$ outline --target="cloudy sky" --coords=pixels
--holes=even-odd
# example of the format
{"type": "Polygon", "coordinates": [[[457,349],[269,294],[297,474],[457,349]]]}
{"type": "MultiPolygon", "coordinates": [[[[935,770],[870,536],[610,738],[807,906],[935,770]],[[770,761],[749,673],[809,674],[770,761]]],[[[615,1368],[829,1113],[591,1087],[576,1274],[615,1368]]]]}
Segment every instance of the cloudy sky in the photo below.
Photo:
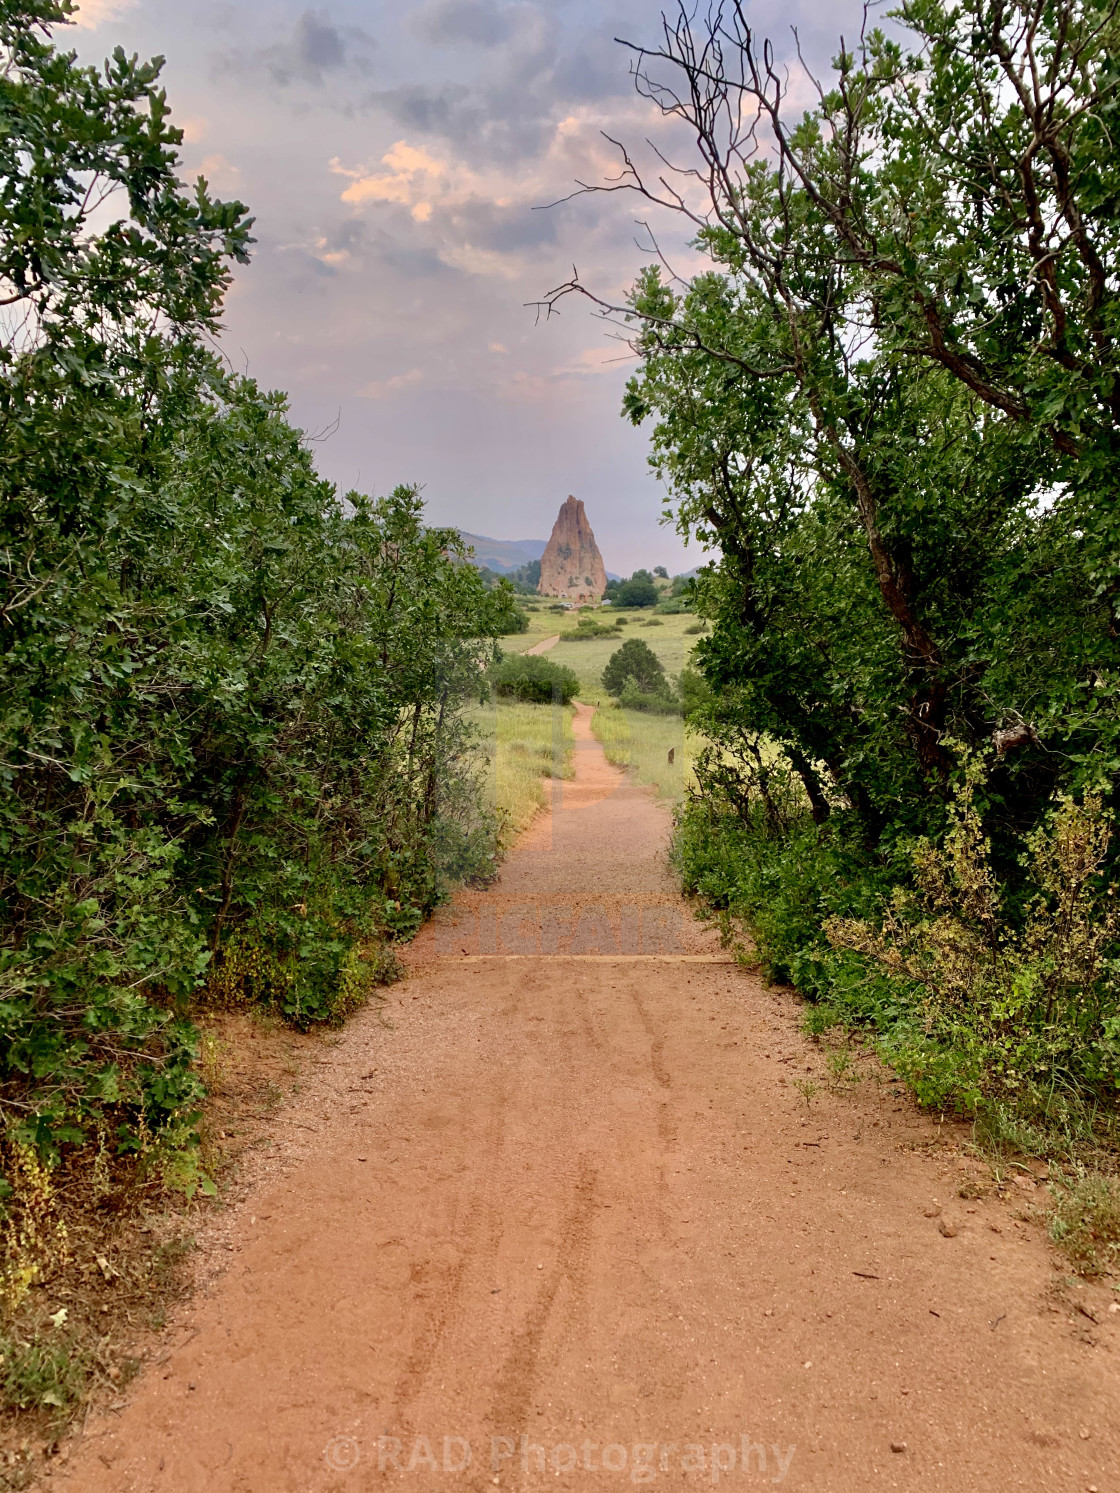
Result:
{"type": "MultiPolygon", "coordinates": [[[[651,41],[658,34],[660,6],[645,0],[396,0],[86,0],[68,41],[88,60],[100,60],[115,46],[168,59],[164,76],[175,119],[185,130],[184,172],[204,172],[220,195],[241,197],[256,215],[254,263],[240,270],[227,306],[225,348],[233,364],[290,393],[295,421],[315,435],[319,468],[342,486],[382,492],[403,481],[423,483],[431,519],[499,538],[545,538],[566,494],[583,497],[609,569],[626,574],[639,565],[692,566],[700,557],[660,523],[663,493],[646,466],[646,437],[618,415],[628,353],[574,301],[560,318],[539,324],[526,304],[568,277],[572,265],[603,294],[620,298],[643,262],[640,202],[621,195],[584,197],[547,211],[540,207],[570,192],[575,179],[601,180],[615,167],[602,131],[637,145],[650,134],[667,144],[662,125],[632,90],[627,53],[612,38],[651,41]]],[[[810,56],[826,62],[844,25],[858,25],[852,0],[757,0],[752,19],[788,53],[794,23],[810,56]]],[[[662,221],[656,231],[678,266],[687,270],[690,256],[678,225],[662,221]]]]}

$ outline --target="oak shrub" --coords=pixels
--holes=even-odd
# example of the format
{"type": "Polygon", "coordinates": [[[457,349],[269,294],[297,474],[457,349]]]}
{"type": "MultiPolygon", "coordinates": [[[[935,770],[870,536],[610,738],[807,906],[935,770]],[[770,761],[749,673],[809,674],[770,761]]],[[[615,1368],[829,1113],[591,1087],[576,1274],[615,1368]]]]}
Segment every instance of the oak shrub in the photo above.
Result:
{"type": "Polygon", "coordinates": [[[402,486],[384,498],[340,492],[320,477],[282,397],[230,372],[212,351],[231,265],[248,261],[251,221],[243,204],[213,199],[204,180],[187,189],[157,64],[114,53],[103,69],[85,67],[55,43],[75,8],[65,0],[12,0],[0,7],[0,294],[7,304],[0,342],[0,1136],[4,1290],[25,1288],[41,1164],[50,1172],[62,1150],[98,1143],[190,1188],[200,1084],[192,1012],[201,1001],[265,1001],[298,1026],[337,1020],[393,969],[392,942],[410,935],[456,881],[493,875],[496,828],[480,803],[463,703],[478,696],[496,637],[512,623],[509,587],[485,588],[456,531],[427,528],[417,491],[402,486]]]}

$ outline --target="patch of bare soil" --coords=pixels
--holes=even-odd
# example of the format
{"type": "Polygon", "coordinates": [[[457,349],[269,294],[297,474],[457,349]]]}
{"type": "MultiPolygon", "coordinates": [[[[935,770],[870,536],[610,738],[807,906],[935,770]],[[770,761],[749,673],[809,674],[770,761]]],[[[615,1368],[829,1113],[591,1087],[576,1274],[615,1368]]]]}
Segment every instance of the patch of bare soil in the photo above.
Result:
{"type": "Polygon", "coordinates": [[[52,1180],[66,1239],[5,1330],[3,1370],[13,1397],[25,1394],[25,1405],[0,1409],[0,1488],[23,1489],[65,1463],[72,1450],[65,1433],[97,1407],[117,1414],[124,1407],[122,1392],[144,1363],[161,1353],[159,1337],[171,1309],[195,1284],[194,1235],[229,1202],[241,1197],[240,1163],[258,1147],[271,1147],[278,1103],[292,1094],[303,1066],[338,1038],[305,1036],[264,1015],[217,1012],[200,1017],[202,1067],[209,1090],[200,1122],[203,1165],[223,1187],[220,1200],[169,1195],[158,1173],[146,1179],[131,1162],[114,1163],[109,1152],[71,1154],[52,1180]]]}
{"type": "Polygon", "coordinates": [[[462,898],[413,945],[411,973],[380,1009],[362,1012],[279,1117],[280,1143],[250,1160],[244,1199],[207,1233],[203,1287],[179,1309],[121,1408],[93,1419],[57,1481],[86,1493],[342,1493],[399,1487],[421,1493],[557,1486],[574,1489],[784,1486],[841,1493],[874,1487],[949,1491],[1120,1488],[1120,1319],[1103,1288],[1070,1283],[1058,1270],[1038,1221],[1044,1184],[1028,1172],[1002,1189],[966,1150],[967,1132],[921,1115],[898,1086],[856,1054],[849,1064],[799,1033],[797,1004],[737,966],[689,916],[665,868],[666,812],[606,762],[579,709],[575,778],[523,839],[492,893],[462,898]]]}

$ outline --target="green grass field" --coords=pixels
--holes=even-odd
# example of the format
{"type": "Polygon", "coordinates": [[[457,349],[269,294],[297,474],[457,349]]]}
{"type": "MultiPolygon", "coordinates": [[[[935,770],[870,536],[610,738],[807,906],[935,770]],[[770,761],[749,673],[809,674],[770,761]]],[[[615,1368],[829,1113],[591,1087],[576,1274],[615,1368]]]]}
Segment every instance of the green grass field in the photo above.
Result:
{"type": "Polygon", "coordinates": [[[506,652],[523,652],[549,636],[559,634],[560,640],[548,653],[549,657],[574,670],[581,682],[579,698],[589,704],[601,705],[610,698],[603,689],[601,679],[602,671],[611,655],[627,638],[636,637],[646,642],[661,661],[670,677],[677,675],[687,662],[698,639],[697,634],[689,634],[685,629],[696,625],[696,617],[686,613],[653,618],[649,611],[613,612],[609,609],[559,613],[539,607],[529,610],[530,631],[499,640],[506,652]],[[626,619],[616,638],[570,642],[579,615],[591,616],[606,626],[619,617],[626,619]]]}
{"type": "Polygon", "coordinates": [[[487,797],[504,817],[503,844],[507,848],[547,802],[555,768],[559,765],[558,777],[572,776],[572,708],[566,706],[554,714],[554,706],[504,701],[475,707],[467,713],[480,735],[486,766],[487,797]]]}
{"type": "Polygon", "coordinates": [[[658,715],[622,709],[612,702],[597,710],[592,722],[593,732],[603,745],[608,760],[618,766],[628,768],[638,782],[654,787],[660,797],[679,802],[689,786],[694,785],[693,763],[695,756],[705,743],[703,737],[685,729],[682,717],[658,715]],[[675,758],[671,764],[667,758],[671,749],[675,758]]]}
{"type": "Polygon", "coordinates": [[[696,626],[696,618],[688,613],[658,617],[651,626],[652,613],[643,610],[615,613],[608,609],[583,612],[605,625],[619,616],[626,618],[617,638],[572,641],[579,613],[550,611],[546,606],[529,602],[530,631],[500,641],[507,652],[523,652],[546,637],[559,634],[561,639],[546,655],[573,670],[580,679],[579,699],[599,707],[593,722],[594,733],[603,744],[609,760],[632,771],[639,782],[655,787],[659,796],[677,801],[693,781],[692,762],[705,741],[685,729],[680,716],[661,716],[619,709],[602,686],[602,671],[610,657],[626,638],[637,637],[646,642],[662,663],[668,675],[675,678],[688,661],[699,637],[686,629],[696,626]],[[667,761],[670,749],[675,753],[672,765],[667,761]]]}

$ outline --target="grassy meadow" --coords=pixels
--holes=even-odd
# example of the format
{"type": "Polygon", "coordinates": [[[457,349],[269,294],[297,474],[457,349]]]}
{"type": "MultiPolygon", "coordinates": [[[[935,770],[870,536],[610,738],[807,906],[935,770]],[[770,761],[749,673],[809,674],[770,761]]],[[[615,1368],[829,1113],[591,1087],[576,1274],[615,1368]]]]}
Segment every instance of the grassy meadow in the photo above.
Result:
{"type": "Polygon", "coordinates": [[[597,711],[592,723],[594,733],[603,746],[609,761],[630,770],[638,782],[655,788],[659,797],[679,802],[689,786],[694,785],[693,761],[705,740],[695,733],[685,730],[683,718],[622,709],[612,702],[597,711]],[[673,763],[667,759],[671,749],[674,755],[673,763]]]}
{"type": "MultiPolygon", "coordinates": [[[[681,718],[620,709],[603,687],[601,676],[608,659],[627,638],[636,637],[646,642],[661,661],[668,675],[675,677],[688,662],[698,639],[695,616],[687,613],[654,617],[649,611],[588,610],[582,613],[553,611],[548,604],[524,603],[530,619],[529,632],[501,640],[506,652],[524,652],[551,635],[560,637],[547,656],[572,669],[580,679],[579,700],[599,707],[592,725],[611,762],[631,770],[639,782],[653,786],[661,797],[679,801],[693,779],[691,763],[704,741],[686,730],[681,718]],[[624,619],[617,638],[574,640],[578,616],[592,616],[605,626],[620,617],[624,619]],[[674,762],[668,763],[669,750],[674,751],[674,762]]],[[[500,705],[498,715],[507,710],[538,710],[550,715],[551,707],[500,705]]]]}
{"type": "Polygon", "coordinates": [[[468,714],[480,733],[482,750],[485,754],[487,797],[504,817],[503,844],[509,846],[548,802],[553,777],[572,777],[572,707],[502,701],[475,707],[468,714]]]}

